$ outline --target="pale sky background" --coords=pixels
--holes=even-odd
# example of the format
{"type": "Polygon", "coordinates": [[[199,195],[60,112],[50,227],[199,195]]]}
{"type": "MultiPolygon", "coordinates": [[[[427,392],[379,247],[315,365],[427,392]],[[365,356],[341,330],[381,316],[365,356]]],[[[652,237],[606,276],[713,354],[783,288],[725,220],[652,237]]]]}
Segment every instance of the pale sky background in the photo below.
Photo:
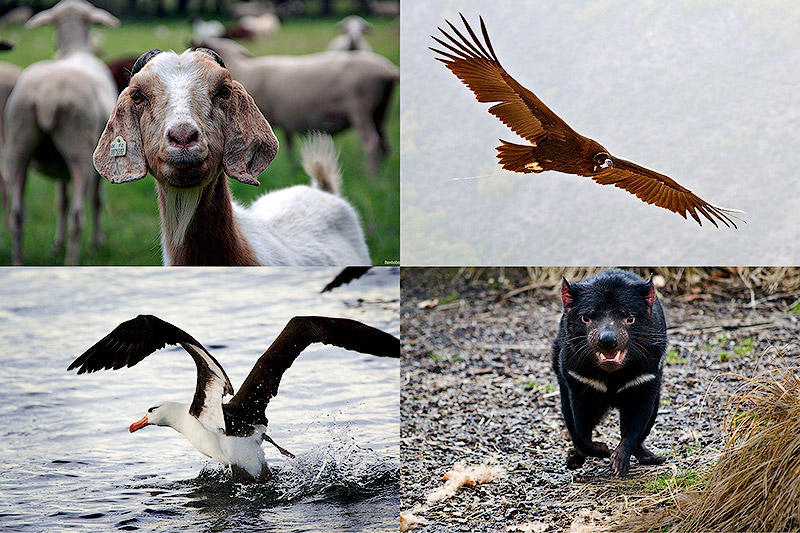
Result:
{"type": "Polygon", "coordinates": [[[757,265],[800,264],[800,40],[800,4],[788,1],[751,2],[714,0],[669,2],[609,0],[564,1],[403,0],[401,25],[402,185],[402,261],[404,265],[757,265]],[[747,223],[736,230],[696,224],[666,210],[647,205],[625,191],[576,176],[550,172],[528,176],[504,171],[495,163],[498,138],[520,143],[520,139],[492,116],[464,85],[434,58],[429,37],[446,18],[455,23],[460,10],[477,30],[479,14],[483,15],[497,55],[509,73],[538,96],[578,132],[596,139],[614,154],[666,174],[712,204],[745,210],[747,223]],[[471,180],[453,180],[471,176],[485,176],[471,180]]]}

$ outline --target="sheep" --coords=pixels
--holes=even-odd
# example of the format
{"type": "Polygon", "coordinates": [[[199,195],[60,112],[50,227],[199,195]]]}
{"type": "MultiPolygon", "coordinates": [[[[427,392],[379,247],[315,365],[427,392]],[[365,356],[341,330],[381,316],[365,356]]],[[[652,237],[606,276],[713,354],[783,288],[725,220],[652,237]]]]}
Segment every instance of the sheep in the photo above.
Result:
{"type": "Polygon", "coordinates": [[[154,49],[137,59],[128,87],[122,92],[93,154],[96,171],[113,183],[124,183],[144,178],[148,171],[155,177],[160,209],[162,254],[164,265],[363,265],[371,263],[360,222],[352,206],[339,196],[340,178],[336,152],[330,137],[315,137],[304,147],[303,162],[314,186],[294,186],[265,194],[247,208],[233,202],[225,175],[249,185],[259,185],[258,176],[270,163],[278,151],[278,141],[270,126],[240,82],[233,81],[221,58],[209,49],[188,50],[181,54],[154,49]]]}
{"type": "Polygon", "coordinates": [[[259,39],[265,39],[277,33],[280,29],[280,21],[276,15],[272,13],[266,13],[256,16],[245,16],[240,18],[237,22],[237,26],[246,32],[250,32],[253,37],[259,39]]]}
{"type": "Polygon", "coordinates": [[[330,51],[298,56],[270,56],[254,57],[238,43],[225,39],[211,39],[195,45],[209,48],[220,54],[235,79],[242,83],[270,123],[284,130],[288,149],[291,154],[291,136],[295,133],[304,133],[315,130],[333,134],[353,126],[358,131],[368,157],[368,169],[373,175],[390,150],[383,129],[383,124],[393,89],[399,78],[398,68],[384,57],[365,51],[344,52],[330,51]]]}
{"type": "Polygon", "coordinates": [[[56,250],[64,245],[66,225],[69,234],[65,257],[66,264],[76,264],[79,258],[80,235],[86,192],[91,189],[93,209],[93,244],[98,246],[104,239],[100,226],[101,201],[98,176],[92,167],[91,154],[104,125],[113,109],[117,94],[116,87],[107,66],[90,52],[89,28],[92,23],[115,27],[120,23],[115,17],[83,0],[63,0],[52,8],[39,13],[26,22],[27,29],[46,24],[57,25],[58,51],[55,59],[34,63],[23,71],[7,102],[4,117],[3,174],[7,181],[11,203],[10,215],[13,238],[12,260],[16,265],[22,262],[23,196],[29,161],[33,158],[42,173],[58,181],[58,210],[55,241],[56,250]],[[67,182],[72,184],[72,199],[67,199],[67,182]]]}
{"type": "Polygon", "coordinates": [[[359,16],[351,15],[337,23],[337,27],[343,34],[336,37],[327,45],[326,50],[330,50],[352,51],[357,50],[372,51],[372,48],[362,35],[370,32],[372,27],[366,20],[359,16]]]}
{"type": "MultiPolygon", "coordinates": [[[[3,132],[2,124],[3,122],[3,113],[7,100],[17,81],[21,72],[20,68],[10,63],[4,62],[0,62],[0,146],[2,146],[3,132]]],[[[0,206],[5,210],[7,200],[4,180],[2,176],[2,172],[0,172],[0,206]]],[[[10,46],[4,49],[11,49],[11,44],[10,46]]]]}
{"type": "Polygon", "coordinates": [[[202,39],[220,37],[225,33],[225,27],[221,22],[214,20],[205,21],[199,17],[194,17],[192,24],[193,38],[202,39]]]}

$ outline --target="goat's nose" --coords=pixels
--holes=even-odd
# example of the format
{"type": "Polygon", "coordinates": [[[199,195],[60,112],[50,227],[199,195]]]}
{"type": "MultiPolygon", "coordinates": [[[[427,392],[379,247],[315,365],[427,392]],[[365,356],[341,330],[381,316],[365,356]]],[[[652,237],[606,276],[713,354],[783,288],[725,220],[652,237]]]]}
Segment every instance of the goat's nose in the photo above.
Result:
{"type": "Polygon", "coordinates": [[[200,133],[197,127],[191,124],[184,122],[169,128],[167,132],[167,139],[170,144],[176,147],[183,148],[187,148],[199,141],[200,133]]]}
{"type": "Polygon", "coordinates": [[[617,346],[617,336],[613,331],[607,330],[601,332],[598,338],[598,345],[601,349],[608,350],[614,350],[617,346]]]}

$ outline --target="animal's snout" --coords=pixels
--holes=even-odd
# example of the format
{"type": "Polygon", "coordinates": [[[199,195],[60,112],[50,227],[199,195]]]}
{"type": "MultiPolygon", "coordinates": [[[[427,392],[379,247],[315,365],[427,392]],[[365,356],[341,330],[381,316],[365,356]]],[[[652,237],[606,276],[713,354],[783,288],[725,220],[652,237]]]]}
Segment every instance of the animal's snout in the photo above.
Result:
{"type": "Polygon", "coordinates": [[[605,330],[601,331],[598,337],[598,347],[603,350],[613,350],[617,348],[618,343],[618,339],[616,333],[610,329],[605,330]]]}
{"type": "Polygon", "coordinates": [[[167,132],[167,140],[172,147],[184,149],[189,148],[197,144],[200,138],[200,132],[197,126],[184,122],[169,128],[167,132]]]}

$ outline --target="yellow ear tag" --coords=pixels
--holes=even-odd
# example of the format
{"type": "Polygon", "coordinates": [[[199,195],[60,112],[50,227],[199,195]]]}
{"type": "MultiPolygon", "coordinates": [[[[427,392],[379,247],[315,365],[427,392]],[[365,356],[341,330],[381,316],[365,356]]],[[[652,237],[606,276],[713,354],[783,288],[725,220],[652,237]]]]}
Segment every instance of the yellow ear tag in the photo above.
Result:
{"type": "Polygon", "coordinates": [[[110,145],[110,155],[113,157],[121,157],[126,155],[126,142],[121,136],[117,136],[110,145]]]}

